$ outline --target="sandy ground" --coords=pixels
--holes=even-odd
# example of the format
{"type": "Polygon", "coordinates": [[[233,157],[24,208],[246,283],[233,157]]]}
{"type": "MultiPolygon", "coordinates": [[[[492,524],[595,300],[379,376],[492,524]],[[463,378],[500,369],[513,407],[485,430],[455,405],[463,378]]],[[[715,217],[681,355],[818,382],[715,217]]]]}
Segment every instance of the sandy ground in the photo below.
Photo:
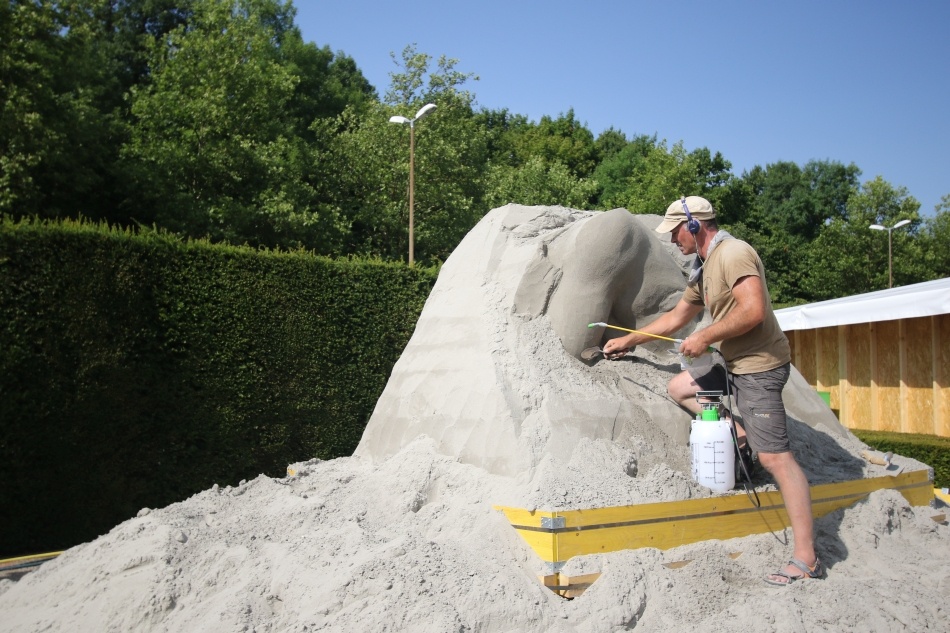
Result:
{"type": "MultiPolygon", "coordinates": [[[[898,492],[887,490],[816,520],[819,552],[829,571],[826,578],[781,588],[766,585],[761,578],[787,560],[792,548],[788,531],[689,545],[670,550],[640,549],[571,559],[564,573],[602,573],[578,599],[563,600],[536,579],[544,565],[493,505],[544,509],[579,509],[707,497],[713,493],[691,481],[685,436],[690,420],[665,398],[665,383],[679,368],[662,345],[646,346],[624,361],[587,364],[568,351],[563,332],[574,316],[553,313],[560,281],[527,298],[523,280],[554,279],[545,269],[569,271],[558,262],[543,263],[594,215],[561,209],[508,207],[491,212],[449,259],[354,457],[291,464],[286,478],[259,477],[236,486],[214,487],[162,509],[146,509],[98,539],[71,549],[15,582],[0,579],[0,631],[624,631],[943,631],[948,631],[950,587],[950,527],[932,519],[938,510],[910,506],[898,492]],[[663,563],[691,561],[673,570],[663,563]]],[[[864,446],[842,428],[796,375],[786,393],[793,447],[813,485],[886,474],[858,456],[864,446]]],[[[896,455],[895,465],[912,471],[926,466],[896,455]]],[[[761,472],[755,482],[761,491],[775,488],[761,472]]]]}

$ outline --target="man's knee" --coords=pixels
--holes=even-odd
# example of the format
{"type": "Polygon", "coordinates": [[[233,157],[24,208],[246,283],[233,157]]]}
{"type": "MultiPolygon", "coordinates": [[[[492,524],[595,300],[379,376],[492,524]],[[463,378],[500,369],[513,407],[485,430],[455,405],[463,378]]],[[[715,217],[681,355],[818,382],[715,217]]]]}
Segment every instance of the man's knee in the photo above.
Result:
{"type": "Polygon", "coordinates": [[[683,402],[695,396],[697,390],[697,386],[692,380],[688,373],[684,372],[679,374],[669,381],[667,388],[668,395],[674,400],[678,402],[683,402]]]}
{"type": "Polygon", "coordinates": [[[762,452],[758,453],[759,462],[769,473],[773,473],[778,469],[786,468],[790,463],[795,461],[791,450],[784,452],[776,453],[762,452]]]}
{"type": "Polygon", "coordinates": [[[685,402],[697,394],[694,390],[691,394],[688,389],[683,389],[682,385],[679,385],[672,381],[666,385],[666,392],[675,402],[685,402]]]}

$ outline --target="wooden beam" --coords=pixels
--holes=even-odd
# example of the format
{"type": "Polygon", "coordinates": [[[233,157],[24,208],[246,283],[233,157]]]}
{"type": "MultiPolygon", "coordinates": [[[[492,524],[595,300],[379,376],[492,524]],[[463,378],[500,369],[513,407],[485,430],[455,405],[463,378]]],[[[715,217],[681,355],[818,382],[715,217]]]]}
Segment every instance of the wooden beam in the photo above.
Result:
{"type": "Polygon", "coordinates": [[[930,317],[903,320],[904,326],[903,346],[905,350],[903,356],[902,381],[904,390],[903,423],[903,432],[933,435],[937,432],[934,422],[933,360],[935,351],[933,347],[933,322],[930,317]]]}
{"type": "Polygon", "coordinates": [[[816,351],[816,390],[831,392],[831,408],[840,410],[839,393],[840,372],[839,366],[838,331],[837,327],[815,329],[816,351]]]}
{"type": "Polygon", "coordinates": [[[796,344],[797,362],[796,366],[808,384],[817,386],[818,382],[817,375],[816,340],[815,329],[798,331],[797,335],[796,344]]]}
{"type": "MultiPolygon", "coordinates": [[[[706,540],[720,540],[785,529],[790,525],[779,491],[758,492],[758,506],[744,493],[700,499],[591,509],[547,512],[497,506],[529,546],[547,563],[562,563],[574,556],[648,547],[667,549],[706,540]]],[[[928,505],[933,501],[933,475],[930,469],[888,476],[811,486],[813,516],[819,517],[838,509],[849,506],[880,489],[897,489],[913,506],[928,505]]]]}
{"type": "Polygon", "coordinates": [[[873,429],[872,368],[872,330],[870,324],[847,325],[847,351],[848,359],[846,367],[847,375],[846,395],[839,418],[844,425],[853,429],[873,429]]]}
{"type": "Polygon", "coordinates": [[[598,573],[594,573],[575,576],[569,576],[559,572],[538,577],[543,585],[564,598],[572,599],[581,595],[602,574],[598,573]]]}
{"type": "Polygon", "coordinates": [[[895,432],[901,432],[901,360],[900,327],[898,321],[883,321],[872,323],[874,351],[872,358],[872,378],[873,382],[872,395],[872,409],[874,416],[872,430],[895,432]]]}
{"type": "Polygon", "coordinates": [[[934,396],[935,402],[934,413],[935,417],[934,426],[936,434],[945,437],[950,437],[950,314],[945,314],[934,317],[934,339],[933,343],[934,351],[934,396]]]}

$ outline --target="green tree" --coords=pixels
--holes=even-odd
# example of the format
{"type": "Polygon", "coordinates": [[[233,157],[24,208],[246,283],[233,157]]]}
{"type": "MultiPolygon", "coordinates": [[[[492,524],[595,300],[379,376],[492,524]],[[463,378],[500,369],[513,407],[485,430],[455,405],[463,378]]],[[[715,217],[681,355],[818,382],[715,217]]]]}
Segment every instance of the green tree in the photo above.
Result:
{"type": "Polygon", "coordinates": [[[935,206],[935,215],[925,221],[920,233],[921,249],[924,254],[924,265],[927,272],[927,279],[938,279],[950,277],[950,235],[950,194],[943,196],[939,204],[935,206]]]}
{"type": "Polygon", "coordinates": [[[493,165],[519,166],[522,162],[516,151],[516,139],[533,125],[525,115],[513,114],[506,109],[496,110],[483,109],[475,114],[475,122],[483,130],[486,137],[487,161],[493,165]]]}
{"type": "Polygon", "coordinates": [[[87,1],[12,0],[0,6],[0,188],[0,210],[16,215],[108,217],[117,180],[111,177],[122,129],[110,105],[115,102],[114,76],[120,68],[100,38],[101,30],[93,10],[102,3],[87,1]]]}
{"type": "Polygon", "coordinates": [[[681,195],[704,194],[703,183],[699,177],[700,170],[696,155],[688,154],[680,141],[668,150],[665,141],[657,142],[655,137],[641,136],[632,140],[624,149],[602,162],[594,173],[594,177],[601,189],[599,204],[602,208],[623,207],[636,214],[662,214],[671,200],[681,195]]]}
{"type": "Polygon", "coordinates": [[[92,19],[96,26],[96,46],[108,52],[109,57],[116,62],[112,70],[113,81],[110,87],[111,108],[127,109],[124,103],[126,94],[132,86],[147,82],[150,77],[149,55],[152,42],[163,37],[174,29],[187,24],[192,14],[192,0],[80,0],[76,3],[82,5],[81,13],[92,19]]]}
{"type": "Polygon", "coordinates": [[[294,93],[287,105],[294,123],[296,134],[315,142],[311,125],[315,119],[339,116],[349,106],[361,110],[377,99],[376,91],[363,75],[352,58],[342,53],[333,54],[328,46],[318,47],[312,43],[304,43],[298,29],[294,28],[283,37],[281,52],[292,74],[298,77],[294,93]]]}
{"type": "Polygon", "coordinates": [[[847,201],[857,189],[857,179],[860,172],[854,165],[846,166],[835,162],[811,161],[803,168],[792,162],[781,162],[761,167],[757,166],[734,181],[717,190],[722,200],[721,207],[727,210],[720,216],[723,222],[739,222],[744,225],[745,237],[758,251],[768,272],[770,293],[776,303],[794,303],[810,296],[802,288],[809,271],[809,262],[801,254],[809,251],[816,237],[831,220],[836,218],[847,222],[847,201]]]}
{"type": "Polygon", "coordinates": [[[350,108],[338,118],[317,122],[317,135],[324,140],[317,167],[326,176],[319,193],[339,214],[345,235],[344,252],[398,259],[408,257],[409,126],[389,123],[392,115],[412,117],[424,103],[436,103],[437,109],[415,126],[415,158],[414,253],[420,263],[434,263],[445,259],[485,211],[481,206],[488,137],[484,127],[479,124],[472,110],[473,95],[462,87],[473,75],[456,71],[457,60],[440,58],[437,68],[430,70],[431,56],[416,52],[413,46],[404,50],[402,71],[391,73],[392,84],[386,94],[388,102],[372,104],[362,113],[350,108]]]}
{"type": "Polygon", "coordinates": [[[591,207],[591,201],[597,190],[596,183],[588,179],[577,178],[567,167],[558,162],[549,165],[540,155],[529,159],[527,163],[519,167],[504,165],[493,165],[488,175],[486,187],[486,202],[489,207],[498,207],[510,202],[527,205],[560,205],[580,209],[587,209],[591,207]]]}
{"type": "Polygon", "coordinates": [[[611,158],[620,152],[627,146],[628,140],[623,132],[610,127],[597,136],[594,145],[598,165],[607,159],[611,158]]]}
{"type": "Polygon", "coordinates": [[[848,200],[857,189],[860,170],[854,165],[845,166],[841,163],[825,161],[811,161],[802,168],[791,162],[780,162],[768,165],[763,169],[757,167],[743,177],[750,182],[755,194],[754,204],[751,215],[748,219],[757,229],[766,233],[784,233],[807,241],[815,238],[823,225],[832,218],[846,219],[848,200]]]}
{"type": "Polygon", "coordinates": [[[281,37],[294,37],[292,4],[275,0],[195,0],[191,19],[153,44],[150,60],[152,82],[132,88],[133,129],[125,154],[132,162],[142,195],[142,209],[154,208],[154,216],[142,219],[185,234],[254,245],[289,246],[300,244],[327,251],[338,233],[337,219],[314,201],[316,190],[306,177],[314,164],[311,150],[296,133],[298,113],[291,108],[300,79],[281,54],[281,37]]]}
{"type": "Polygon", "coordinates": [[[729,224],[738,223],[751,226],[753,222],[753,211],[755,200],[755,190],[747,178],[748,171],[742,177],[732,177],[721,187],[714,189],[709,196],[716,210],[720,224],[729,224]]]}
{"type": "Polygon", "coordinates": [[[853,295],[887,288],[889,277],[887,233],[868,229],[871,224],[892,226],[902,219],[912,220],[909,227],[892,231],[894,286],[922,281],[928,278],[920,247],[914,240],[920,223],[919,204],[903,187],[894,187],[879,176],[862,184],[859,191],[853,194],[848,202],[846,220],[836,217],[823,226],[817,238],[807,245],[805,260],[808,264],[807,273],[802,278],[802,289],[806,298],[813,301],[853,295]]]}
{"type": "Polygon", "coordinates": [[[703,147],[696,149],[689,153],[689,162],[694,166],[696,179],[699,186],[698,193],[711,201],[716,209],[718,209],[722,198],[721,194],[734,178],[731,173],[732,164],[724,158],[720,152],[713,153],[707,148],[703,147]]]}
{"type": "Polygon", "coordinates": [[[518,164],[524,165],[532,158],[539,157],[547,164],[559,163],[567,167],[576,178],[585,178],[591,176],[596,165],[597,154],[593,134],[576,118],[574,112],[571,108],[566,114],[561,114],[555,119],[544,115],[537,125],[523,126],[512,139],[513,147],[518,164]]]}
{"type": "Polygon", "coordinates": [[[594,178],[600,188],[599,199],[600,206],[604,208],[613,208],[625,206],[628,198],[627,191],[630,186],[630,181],[638,171],[644,169],[644,164],[657,145],[656,136],[639,135],[618,149],[615,145],[605,156],[595,169],[594,178]]]}
{"type": "Polygon", "coordinates": [[[445,98],[450,98],[471,107],[475,100],[474,94],[462,87],[469,81],[479,81],[478,76],[473,73],[464,73],[456,69],[459,60],[442,56],[438,59],[436,68],[431,70],[432,55],[418,52],[414,43],[404,48],[401,54],[401,62],[394,53],[389,53],[398,70],[390,73],[390,86],[384,95],[384,102],[390,106],[416,107],[429,102],[437,102],[445,98]]]}

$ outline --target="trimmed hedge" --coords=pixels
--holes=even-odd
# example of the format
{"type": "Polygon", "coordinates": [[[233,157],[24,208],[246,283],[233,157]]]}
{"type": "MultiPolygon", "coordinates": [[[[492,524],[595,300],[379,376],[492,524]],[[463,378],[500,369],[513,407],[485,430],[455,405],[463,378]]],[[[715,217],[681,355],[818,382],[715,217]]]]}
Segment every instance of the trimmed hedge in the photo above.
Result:
{"type": "Polygon", "coordinates": [[[915,459],[928,465],[934,469],[934,485],[939,488],[950,487],[950,438],[929,435],[859,430],[852,430],[855,436],[870,447],[883,452],[890,452],[915,459]]]}
{"type": "Polygon", "coordinates": [[[314,457],[326,459],[351,454],[397,359],[408,341],[437,271],[378,261],[332,260],[301,252],[272,252],[179,239],[157,232],[133,232],[80,222],[4,221],[0,227],[0,482],[0,556],[58,549],[89,540],[147,506],[160,507],[217,484],[233,484],[261,473],[281,477],[288,463],[314,457]]]}

